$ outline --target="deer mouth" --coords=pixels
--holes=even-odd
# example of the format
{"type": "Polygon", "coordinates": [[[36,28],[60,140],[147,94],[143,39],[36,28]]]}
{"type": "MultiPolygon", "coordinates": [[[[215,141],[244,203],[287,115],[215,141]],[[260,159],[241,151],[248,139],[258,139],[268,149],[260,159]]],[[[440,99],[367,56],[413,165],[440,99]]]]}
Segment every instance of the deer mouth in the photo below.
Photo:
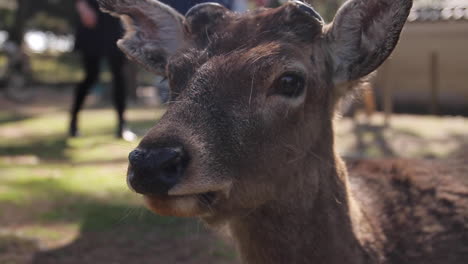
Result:
{"type": "Polygon", "coordinates": [[[199,201],[205,205],[209,206],[213,204],[215,201],[217,197],[217,193],[215,192],[206,192],[208,193],[203,193],[198,195],[199,201]]]}
{"type": "Polygon", "coordinates": [[[214,208],[216,204],[222,197],[222,193],[211,191],[209,192],[192,194],[182,195],[164,195],[148,194],[144,195],[146,203],[150,210],[160,215],[170,216],[187,217],[209,216],[214,213],[214,208]]]}

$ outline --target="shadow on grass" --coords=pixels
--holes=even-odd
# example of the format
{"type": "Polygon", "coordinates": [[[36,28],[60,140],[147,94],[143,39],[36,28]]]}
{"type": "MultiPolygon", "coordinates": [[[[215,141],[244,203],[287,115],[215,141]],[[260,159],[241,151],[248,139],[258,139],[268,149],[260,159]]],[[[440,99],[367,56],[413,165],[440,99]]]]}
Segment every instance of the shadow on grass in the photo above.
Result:
{"type": "MultiPolygon", "coordinates": [[[[105,231],[93,231],[85,229],[88,222],[84,222],[79,237],[69,244],[59,248],[47,251],[37,252],[34,256],[32,263],[37,264],[74,263],[86,264],[103,263],[137,263],[145,264],[192,263],[221,264],[236,263],[236,258],[232,249],[205,230],[195,230],[194,224],[179,224],[177,228],[171,228],[180,231],[171,235],[162,226],[144,227],[137,225],[119,225],[105,231]]],[[[93,215],[93,219],[100,215],[93,215]]]]}
{"type": "Polygon", "coordinates": [[[130,121],[129,124],[130,128],[140,137],[146,134],[148,131],[149,130],[159,122],[159,120],[153,119],[146,119],[144,120],[130,121]]]}
{"type": "MultiPolygon", "coordinates": [[[[141,120],[129,120],[127,123],[128,128],[138,135],[137,136],[141,137],[145,135],[147,131],[155,125],[160,120],[150,119],[145,119],[141,120]]],[[[114,124],[108,127],[96,129],[93,128],[83,131],[82,136],[79,138],[85,138],[89,136],[108,136],[110,135],[115,136],[116,129],[117,127],[117,123],[114,124]]],[[[86,121],[83,121],[84,125],[86,121]]]]}
{"type": "Polygon", "coordinates": [[[150,226],[162,227],[167,231],[171,231],[171,226],[177,227],[180,224],[186,224],[188,221],[180,218],[164,217],[154,215],[144,208],[134,205],[128,201],[134,199],[128,196],[133,194],[123,191],[109,191],[103,190],[102,193],[90,194],[83,193],[65,182],[56,180],[51,178],[15,182],[4,182],[3,186],[16,190],[19,193],[27,193],[29,197],[20,210],[25,210],[30,212],[32,217],[43,223],[64,223],[68,222],[73,223],[77,222],[81,223],[81,230],[86,232],[103,231],[109,231],[118,226],[137,226],[141,228],[146,228],[150,226]],[[44,207],[43,204],[50,204],[44,207]]]}
{"type": "Polygon", "coordinates": [[[38,250],[38,246],[36,242],[32,240],[18,237],[11,235],[0,235],[0,263],[29,263],[37,250],[38,250]]]}
{"type": "MultiPolygon", "coordinates": [[[[99,184],[99,181],[91,183],[76,181],[84,186],[75,186],[76,174],[71,172],[69,182],[64,176],[56,177],[48,171],[63,170],[74,169],[65,165],[55,164],[55,160],[64,163],[74,160],[67,155],[69,149],[74,149],[86,153],[86,149],[100,149],[112,143],[110,137],[100,137],[113,133],[113,127],[105,127],[96,129],[92,128],[85,131],[90,137],[83,136],[83,140],[68,141],[65,135],[56,134],[25,139],[24,142],[5,142],[0,149],[0,157],[35,155],[43,161],[37,168],[39,173],[31,179],[25,177],[19,180],[13,177],[2,181],[2,185],[12,196],[16,195],[20,198],[6,197],[0,204],[0,212],[10,212],[0,216],[3,228],[12,228],[20,223],[25,226],[32,225],[45,229],[64,224],[79,225],[79,236],[67,245],[49,250],[41,251],[36,247],[30,249],[29,256],[34,264],[63,263],[153,263],[214,263],[219,264],[236,262],[232,248],[208,231],[197,220],[157,216],[137,205],[128,192],[115,189],[110,185],[101,190],[88,184],[99,184]],[[17,215],[11,217],[10,213],[17,215]]],[[[141,119],[129,122],[129,126],[141,135],[157,123],[157,119],[141,119]]],[[[98,165],[104,163],[123,161],[119,158],[107,161],[78,161],[78,165],[98,165]]],[[[11,246],[4,246],[4,254],[16,254],[11,246]]],[[[35,173],[27,170],[23,173],[35,173]]],[[[30,169],[37,169],[33,165],[30,169]]]]}
{"type": "Polygon", "coordinates": [[[136,209],[123,205],[108,205],[100,204],[77,206],[69,209],[84,212],[79,236],[69,244],[59,248],[47,251],[37,252],[33,259],[32,264],[73,263],[88,264],[101,263],[146,263],[150,264],[183,263],[205,263],[209,264],[236,263],[236,259],[233,249],[214,236],[194,221],[155,216],[145,211],[141,211],[125,216],[129,211],[136,209]]]}
{"type": "Polygon", "coordinates": [[[38,252],[31,263],[37,264],[58,263],[144,263],[150,264],[165,263],[234,263],[235,259],[232,249],[227,246],[192,220],[156,216],[141,208],[140,209],[121,204],[110,204],[94,201],[66,208],[66,212],[57,212],[53,215],[48,215],[49,221],[63,221],[73,215],[82,217],[79,237],[69,244],[60,248],[43,252],[38,252]]]}
{"type": "MultiPolygon", "coordinates": [[[[41,160],[66,161],[69,159],[66,154],[66,150],[71,147],[68,144],[68,137],[64,134],[55,134],[39,137],[31,137],[27,138],[23,141],[16,141],[9,143],[10,142],[3,143],[0,149],[0,157],[3,156],[7,157],[18,156],[32,155],[37,157],[41,160]]],[[[112,135],[113,136],[115,132],[113,128],[109,127],[104,129],[94,130],[87,132],[87,135],[83,135],[79,140],[83,139],[84,145],[79,147],[94,148],[99,148],[99,147],[110,143],[117,142],[115,138],[104,139],[100,138],[94,140],[90,137],[89,144],[85,141],[88,140],[87,136],[91,136],[95,137],[112,135]]],[[[132,129],[134,129],[138,136],[142,136],[157,122],[154,120],[141,120],[137,121],[129,122],[132,129]]]]}
{"type": "MultiPolygon", "coordinates": [[[[129,193],[119,192],[105,192],[94,195],[71,191],[67,185],[53,180],[42,179],[19,183],[5,183],[6,187],[16,188],[17,192],[26,192],[34,198],[16,210],[24,210],[29,220],[23,224],[39,224],[49,228],[55,224],[72,223],[79,223],[80,229],[78,237],[70,243],[62,247],[46,251],[36,251],[32,263],[36,264],[61,263],[164,263],[211,263],[215,264],[235,263],[236,259],[233,249],[204,228],[197,220],[158,216],[139,206],[129,203],[129,193]]],[[[10,246],[5,254],[13,252],[10,246]]],[[[6,229],[10,225],[2,220],[6,229]]]]}
{"type": "MultiPolygon", "coordinates": [[[[151,226],[164,229],[164,231],[171,232],[173,228],[177,228],[181,224],[186,224],[190,222],[185,219],[158,216],[151,213],[146,209],[128,202],[129,198],[129,192],[105,191],[94,195],[72,190],[70,189],[74,187],[52,179],[36,179],[32,180],[17,182],[4,182],[3,186],[14,190],[18,193],[27,193],[28,196],[17,200],[22,202],[16,205],[22,206],[16,210],[22,210],[28,212],[29,221],[25,220],[20,220],[26,224],[37,222],[45,224],[64,223],[80,223],[82,232],[99,232],[112,231],[120,226],[134,226],[145,229],[151,226]]],[[[5,228],[9,226],[9,223],[4,223],[5,228]]],[[[0,203],[0,209],[4,204],[0,203]]]]}
{"type": "Polygon", "coordinates": [[[5,145],[0,148],[0,156],[14,156],[33,155],[41,159],[46,160],[66,160],[65,150],[67,147],[67,139],[63,136],[50,136],[48,137],[44,137],[32,140],[27,140],[23,142],[16,142],[10,145],[5,145]]]}
{"type": "Polygon", "coordinates": [[[65,151],[67,147],[67,140],[65,136],[61,135],[55,135],[51,136],[43,137],[29,140],[26,140],[22,142],[13,142],[13,144],[6,144],[0,148],[0,156],[14,156],[33,155],[43,160],[65,160],[67,159],[65,151]]]}
{"type": "Polygon", "coordinates": [[[4,112],[0,112],[0,125],[4,125],[10,123],[22,121],[28,119],[32,117],[33,116],[28,115],[18,114],[12,114],[4,112]]]}
{"type": "Polygon", "coordinates": [[[451,134],[451,138],[457,142],[457,144],[459,147],[451,153],[450,153],[449,157],[452,158],[456,158],[464,160],[468,162],[468,135],[451,134]]]}
{"type": "Polygon", "coordinates": [[[365,124],[360,124],[354,123],[354,132],[356,139],[356,145],[349,153],[345,154],[346,157],[353,158],[357,158],[377,156],[392,157],[396,155],[384,134],[386,127],[382,126],[369,125],[365,124]],[[365,139],[367,134],[373,139],[369,141],[365,139]]]}
{"type": "Polygon", "coordinates": [[[71,164],[75,166],[98,166],[102,165],[119,164],[126,163],[128,162],[128,158],[118,158],[120,159],[104,160],[100,160],[84,161],[72,162],[71,164]]]}

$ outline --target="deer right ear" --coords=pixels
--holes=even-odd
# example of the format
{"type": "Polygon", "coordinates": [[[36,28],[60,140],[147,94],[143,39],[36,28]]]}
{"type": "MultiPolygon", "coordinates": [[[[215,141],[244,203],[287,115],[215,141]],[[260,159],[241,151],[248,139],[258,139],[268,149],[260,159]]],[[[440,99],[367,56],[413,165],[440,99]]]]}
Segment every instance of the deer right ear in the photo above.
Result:
{"type": "Polygon", "coordinates": [[[327,32],[325,40],[330,56],[333,69],[333,82],[337,85],[350,81],[356,80],[369,74],[382,64],[391,53],[397,44],[402,28],[405,23],[412,5],[412,0],[348,0],[339,10],[333,22],[327,32]]]}
{"type": "Polygon", "coordinates": [[[117,44],[122,51],[130,58],[156,74],[165,75],[165,68],[168,58],[178,50],[183,47],[186,41],[186,36],[184,30],[184,24],[185,18],[172,8],[158,1],[152,0],[97,0],[104,11],[121,18],[124,24],[126,32],[124,36],[117,44]]]}
{"type": "Polygon", "coordinates": [[[186,20],[187,27],[189,32],[196,44],[202,47],[206,46],[210,41],[210,37],[218,27],[221,27],[224,21],[228,19],[230,13],[228,9],[221,5],[216,3],[202,3],[194,6],[189,10],[185,16],[186,20]]]}

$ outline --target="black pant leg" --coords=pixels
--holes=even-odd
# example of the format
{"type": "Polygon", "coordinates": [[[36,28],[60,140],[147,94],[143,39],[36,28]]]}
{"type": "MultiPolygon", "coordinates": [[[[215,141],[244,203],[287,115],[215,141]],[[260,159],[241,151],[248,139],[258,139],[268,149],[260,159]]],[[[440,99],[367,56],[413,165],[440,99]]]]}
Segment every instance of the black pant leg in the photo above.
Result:
{"type": "Polygon", "coordinates": [[[124,55],[120,51],[112,54],[108,57],[111,71],[112,75],[113,87],[113,99],[115,108],[117,112],[119,122],[118,133],[120,133],[125,125],[125,121],[124,114],[126,107],[126,92],[127,81],[124,70],[125,64],[127,62],[124,55]]]}
{"type": "Polygon", "coordinates": [[[81,83],[79,83],[75,89],[74,99],[71,111],[71,120],[70,129],[72,134],[76,132],[77,128],[78,114],[82,107],[84,103],[85,99],[93,85],[98,80],[100,69],[100,63],[101,59],[100,56],[83,54],[82,57],[82,61],[85,73],[85,77],[81,83]]]}

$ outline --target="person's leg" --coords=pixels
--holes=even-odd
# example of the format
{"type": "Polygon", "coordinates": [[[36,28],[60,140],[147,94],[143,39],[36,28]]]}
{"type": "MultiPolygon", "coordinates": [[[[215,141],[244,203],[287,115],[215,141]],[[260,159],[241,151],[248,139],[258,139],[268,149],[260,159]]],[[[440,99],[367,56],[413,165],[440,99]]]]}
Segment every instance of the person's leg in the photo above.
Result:
{"type": "Polygon", "coordinates": [[[120,52],[116,52],[109,56],[109,62],[113,78],[113,96],[114,104],[117,114],[118,121],[118,125],[116,133],[116,136],[120,138],[124,137],[124,132],[126,131],[125,124],[126,126],[125,115],[124,117],[126,106],[127,84],[127,80],[125,75],[124,66],[126,62],[125,56],[120,52]]]}
{"type": "Polygon", "coordinates": [[[75,89],[74,100],[71,111],[71,117],[70,128],[69,132],[70,136],[74,137],[78,135],[78,129],[77,125],[78,121],[78,114],[82,107],[85,99],[89,91],[93,84],[97,81],[99,74],[99,64],[100,60],[99,56],[95,56],[83,54],[82,57],[83,65],[85,73],[85,77],[83,81],[77,85],[75,89]]]}

